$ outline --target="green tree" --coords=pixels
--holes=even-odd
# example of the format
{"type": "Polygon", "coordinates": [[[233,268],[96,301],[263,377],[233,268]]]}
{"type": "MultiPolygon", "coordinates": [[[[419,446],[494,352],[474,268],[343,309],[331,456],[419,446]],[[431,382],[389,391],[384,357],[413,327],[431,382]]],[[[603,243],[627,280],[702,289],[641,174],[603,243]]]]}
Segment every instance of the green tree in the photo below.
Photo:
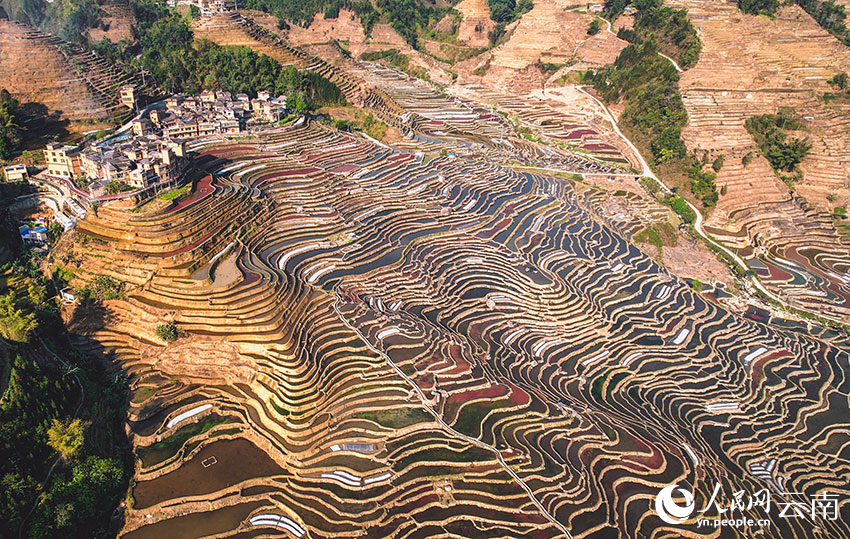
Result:
{"type": "Polygon", "coordinates": [[[590,24],[588,27],[587,32],[588,35],[594,35],[598,34],[601,28],[601,25],[599,19],[594,19],[590,24]]]}
{"type": "Polygon", "coordinates": [[[83,446],[86,426],[80,419],[75,419],[68,421],[61,421],[54,419],[48,431],[48,445],[60,454],[64,460],[69,461],[75,458],[79,453],[83,446]]]}
{"type": "Polygon", "coordinates": [[[18,106],[18,101],[12,97],[6,89],[0,89],[0,159],[9,159],[12,155],[19,147],[23,140],[23,135],[24,131],[19,117],[20,113],[18,106]]]}
{"type": "Polygon", "coordinates": [[[741,11],[748,14],[752,14],[756,15],[760,14],[769,15],[773,15],[777,10],[779,6],[779,0],[738,0],[738,6],[741,11]]]}
{"type": "Polygon", "coordinates": [[[841,72],[828,80],[828,83],[842,90],[848,89],[848,74],[845,72],[841,72]]]}
{"type": "Polygon", "coordinates": [[[32,335],[38,327],[38,323],[36,319],[35,314],[31,312],[27,313],[17,306],[17,301],[13,292],[10,292],[0,297],[0,334],[8,340],[22,343],[29,342],[32,335]]]}

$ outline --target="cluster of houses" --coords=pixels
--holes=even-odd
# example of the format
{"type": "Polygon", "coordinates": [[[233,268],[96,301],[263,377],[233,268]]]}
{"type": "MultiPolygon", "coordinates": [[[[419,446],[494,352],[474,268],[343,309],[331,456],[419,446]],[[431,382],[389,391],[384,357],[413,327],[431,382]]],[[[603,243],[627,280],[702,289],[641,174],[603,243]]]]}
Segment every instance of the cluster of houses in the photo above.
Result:
{"type": "Polygon", "coordinates": [[[244,130],[249,120],[273,122],[282,119],[286,113],[286,96],[272,97],[269,92],[261,91],[256,99],[250,99],[248,95],[243,93],[232,96],[230,92],[220,91],[205,91],[196,97],[173,96],[167,99],[165,110],[153,110],[146,116],[133,121],[133,131],[138,137],[153,131],[161,132],[165,138],[172,139],[195,138],[218,134],[235,134],[244,130]]]}
{"type": "Polygon", "coordinates": [[[120,182],[137,189],[145,188],[155,183],[167,183],[177,179],[185,166],[185,143],[179,140],[166,140],[154,134],[132,137],[125,141],[108,146],[94,145],[85,149],[74,146],[51,143],[46,146],[44,153],[48,174],[66,180],[85,179],[90,181],[89,188],[90,193],[96,196],[102,195],[106,185],[113,181],[120,182]]]}
{"type": "Polygon", "coordinates": [[[168,0],[167,4],[171,7],[175,7],[179,5],[194,5],[199,8],[201,15],[208,16],[217,13],[225,12],[228,9],[224,0],[168,0]]]}
{"type": "Polygon", "coordinates": [[[185,145],[186,140],[217,134],[237,134],[245,130],[249,121],[277,121],[286,115],[286,100],[285,96],[273,97],[267,92],[259,92],[258,97],[251,100],[247,94],[232,95],[228,92],[205,91],[199,96],[173,96],[167,99],[165,108],[155,108],[142,114],[132,122],[132,132],[126,136],[115,137],[113,142],[96,144],[84,149],[78,147],[54,143],[48,144],[44,152],[48,175],[68,181],[84,180],[91,195],[102,196],[111,182],[120,182],[134,189],[144,189],[156,184],[168,184],[179,178],[187,163],[185,145]]]}

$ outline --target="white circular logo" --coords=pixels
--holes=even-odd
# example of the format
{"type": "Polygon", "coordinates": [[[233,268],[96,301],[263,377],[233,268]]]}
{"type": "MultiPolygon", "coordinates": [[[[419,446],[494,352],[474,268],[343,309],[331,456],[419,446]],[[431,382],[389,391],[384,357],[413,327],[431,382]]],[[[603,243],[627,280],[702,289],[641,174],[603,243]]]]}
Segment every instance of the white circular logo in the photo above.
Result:
{"type": "Polygon", "coordinates": [[[659,517],[666,523],[675,525],[680,524],[686,520],[692,513],[695,507],[693,493],[679,487],[677,483],[663,488],[656,497],[655,504],[655,509],[659,517]],[[684,498],[684,505],[679,505],[673,500],[674,490],[678,490],[684,498]]]}

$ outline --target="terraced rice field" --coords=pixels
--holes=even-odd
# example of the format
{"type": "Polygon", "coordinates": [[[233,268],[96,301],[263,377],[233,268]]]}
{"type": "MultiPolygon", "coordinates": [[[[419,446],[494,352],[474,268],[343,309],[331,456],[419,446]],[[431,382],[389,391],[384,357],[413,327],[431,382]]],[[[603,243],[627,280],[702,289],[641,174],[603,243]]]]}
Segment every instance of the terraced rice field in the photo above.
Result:
{"type": "MultiPolygon", "coordinates": [[[[729,491],[769,489],[775,500],[804,500],[825,489],[847,500],[850,471],[846,427],[850,386],[846,335],[789,324],[784,328],[759,324],[726,312],[665,271],[594,214],[592,192],[578,190],[569,180],[515,171],[473,159],[426,157],[301,121],[246,140],[205,139],[192,143],[196,167],[208,175],[192,196],[137,213],[104,206],[78,227],[90,238],[87,269],[136,283],[124,299],[84,311],[75,323],[81,347],[111,352],[133,382],[130,429],[143,460],[139,462],[125,532],[129,538],[270,535],[305,537],[659,537],[663,536],[718,537],[717,531],[690,524],[668,528],[651,508],[660,488],[678,482],[706,500],[718,481],[729,491]],[[163,318],[173,318],[185,334],[167,346],[152,331],[163,318]]],[[[842,537],[850,534],[850,505],[842,503],[840,520],[800,521],[771,515],[770,537],[842,537]]],[[[720,537],[751,537],[727,527],[720,537]]],[[[764,519],[754,508],[742,514],[764,519]]]]}

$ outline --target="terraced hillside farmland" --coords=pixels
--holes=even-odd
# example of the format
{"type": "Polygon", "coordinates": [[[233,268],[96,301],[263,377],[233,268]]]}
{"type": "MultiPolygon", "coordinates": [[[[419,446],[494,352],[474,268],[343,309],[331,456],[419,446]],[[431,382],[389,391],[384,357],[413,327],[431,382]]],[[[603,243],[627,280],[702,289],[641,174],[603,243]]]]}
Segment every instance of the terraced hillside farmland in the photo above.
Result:
{"type": "MultiPolygon", "coordinates": [[[[76,280],[104,274],[128,283],[124,298],[79,308],[72,322],[82,347],[112,354],[133,385],[130,427],[139,460],[125,530],[126,538],[218,536],[373,537],[752,537],[745,529],[665,525],[652,508],[661,487],[678,482],[706,501],[717,482],[728,492],[768,490],[776,501],[803,503],[824,489],[840,496],[840,519],[811,521],[770,517],[770,537],[842,537],[850,534],[850,468],[847,463],[848,343],[845,334],[788,323],[786,328],[755,323],[725,311],[664,270],[594,214],[591,192],[565,179],[517,171],[477,159],[410,153],[304,121],[237,140],[207,138],[190,144],[200,179],[194,191],[177,200],[157,200],[137,211],[108,204],[91,213],[66,251],[76,280]],[[169,343],[155,329],[172,321],[182,334],[169,343]]],[[[765,519],[756,507],[741,515],[765,519]]]]}
{"type": "Polygon", "coordinates": [[[702,2],[695,0],[676,0],[670,4],[687,9],[694,26],[699,28],[703,47],[698,64],[683,73],[679,84],[689,121],[682,135],[689,149],[724,155],[724,163],[715,180],[723,193],[707,221],[707,230],[731,248],[737,249],[770,288],[797,306],[814,306],[842,317],[849,312],[845,272],[849,266],[847,240],[839,237],[830,214],[850,201],[850,148],[846,125],[850,107],[844,102],[828,102],[822,95],[835,90],[826,81],[839,72],[850,70],[850,50],[823,29],[798,6],[782,6],[775,19],[742,14],[733,3],[702,2]],[[776,176],[744,125],[748,118],[761,114],[776,114],[783,106],[791,110],[804,127],[793,136],[810,139],[812,149],[799,166],[803,179],[794,183],[794,192],[776,176]]]}
{"type": "Polygon", "coordinates": [[[129,84],[135,86],[138,95],[159,95],[159,91],[150,77],[143,81],[141,74],[127,71],[108,62],[93,52],[67,42],[18,22],[0,19],[0,82],[12,95],[24,103],[33,102],[44,104],[52,113],[57,113],[67,120],[88,122],[101,121],[114,122],[130,116],[131,111],[120,102],[120,87],[129,84]]]}

